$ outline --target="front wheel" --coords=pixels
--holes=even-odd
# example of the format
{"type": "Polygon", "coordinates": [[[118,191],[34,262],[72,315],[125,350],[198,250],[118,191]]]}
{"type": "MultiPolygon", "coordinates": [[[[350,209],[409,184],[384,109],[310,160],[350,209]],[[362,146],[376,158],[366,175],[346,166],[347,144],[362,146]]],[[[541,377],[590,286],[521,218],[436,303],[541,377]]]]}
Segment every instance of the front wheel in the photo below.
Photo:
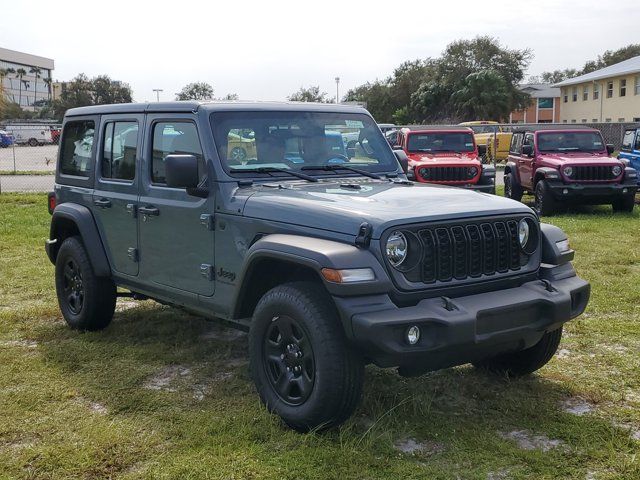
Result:
{"type": "Polygon", "coordinates": [[[518,201],[521,201],[523,195],[523,191],[520,185],[516,184],[512,173],[506,173],[504,176],[504,191],[505,197],[518,201]]]}
{"type": "Polygon", "coordinates": [[[59,306],[67,324],[74,329],[91,331],[103,329],[110,323],[115,309],[116,297],[116,287],[112,280],[108,278],[96,277],[85,249],[79,237],[74,236],[64,240],[57,254],[55,268],[55,282],[59,306]]]}
{"type": "Polygon", "coordinates": [[[616,212],[632,212],[635,204],[635,195],[627,195],[619,199],[614,200],[612,203],[613,210],[616,212]]]}
{"type": "Polygon", "coordinates": [[[562,336],[562,327],[544,334],[538,343],[529,348],[519,351],[500,355],[474,363],[477,368],[485,369],[496,373],[505,374],[511,377],[515,377],[527,375],[539,369],[549,362],[557,350],[562,336]]]}
{"type": "Polygon", "coordinates": [[[259,302],[254,313],[249,335],[250,365],[251,374],[261,399],[269,411],[278,414],[290,428],[300,431],[329,428],[340,424],[350,417],[357,405],[361,395],[364,371],[363,361],[347,342],[335,308],[327,294],[315,284],[308,282],[297,282],[277,286],[266,293],[259,302]]]}
{"type": "Polygon", "coordinates": [[[535,187],[535,209],[541,217],[551,215],[559,209],[557,202],[550,191],[547,182],[544,180],[539,180],[535,187]]]}

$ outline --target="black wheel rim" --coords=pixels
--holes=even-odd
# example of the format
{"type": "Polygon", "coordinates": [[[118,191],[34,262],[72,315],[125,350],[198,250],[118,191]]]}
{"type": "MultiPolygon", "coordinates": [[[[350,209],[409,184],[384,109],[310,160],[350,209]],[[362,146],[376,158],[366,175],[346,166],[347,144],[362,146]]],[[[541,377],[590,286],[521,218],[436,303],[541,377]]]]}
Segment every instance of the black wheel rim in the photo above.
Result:
{"type": "Polygon", "coordinates": [[[82,274],[78,265],[73,259],[68,259],[65,263],[63,269],[63,291],[68,306],[72,313],[79,314],[82,309],[84,298],[84,289],[83,285],[82,274]]]}
{"type": "Polygon", "coordinates": [[[263,355],[263,364],[266,375],[275,393],[286,403],[292,405],[300,405],[308,399],[312,392],[315,380],[315,360],[309,337],[300,324],[294,319],[288,316],[278,316],[272,318],[265,335],[263,355]]]}

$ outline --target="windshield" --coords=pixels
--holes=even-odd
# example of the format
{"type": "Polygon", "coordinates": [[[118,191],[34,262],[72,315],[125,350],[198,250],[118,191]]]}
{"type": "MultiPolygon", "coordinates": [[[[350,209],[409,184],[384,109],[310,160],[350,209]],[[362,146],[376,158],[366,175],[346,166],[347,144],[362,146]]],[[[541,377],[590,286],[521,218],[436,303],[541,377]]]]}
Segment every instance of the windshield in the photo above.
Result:
{"type": "Polygon", "coordinates": [[[605,147],[599,132],[553,132],[549,133],[538,133],[537,140],[537,146],[539,151],[548,152],[563,152],[572,151],[595,152],[603,151],[605,147]]]}
{"type": "Polygon", "coordinates": [[[398,168],[398,162],[377,126],[369,116],[360,114],[309,112],[216,112],[211,115],[211,123],[218,152],[224,168],[233,175],[260,177],[267,176],[286,176],[286,172],[276,170],[303,171],[308,175],[320,175],[353,174],[346,170],[323,169],[326,165],[334,166],[345,165],[369,172],[395,172],[398,168]]]}
{"type": "Polygon", "coordinates": [[[409,152],[471,152],[475,151],[473,137],[471,133],[464,132],[460,133],[448,132],[439,132],[437,133],[413,133],[408,136],[407,148],[409,152]]]}
{"type": "Polygon", "coordinates": [[[476,134],[489,133],[493,133],[497,131],[500,131],[500,128],[496,125],[471,125],[470,127],[476,134]]]}

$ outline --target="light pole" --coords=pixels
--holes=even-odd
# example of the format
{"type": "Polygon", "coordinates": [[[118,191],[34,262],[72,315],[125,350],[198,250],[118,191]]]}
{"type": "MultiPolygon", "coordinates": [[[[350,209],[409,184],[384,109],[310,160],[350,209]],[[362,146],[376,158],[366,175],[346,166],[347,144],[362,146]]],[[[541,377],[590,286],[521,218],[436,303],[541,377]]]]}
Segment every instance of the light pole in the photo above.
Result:
{"type": "Polygon", "coordinates": [[[339,89],[340,77],[335,77],[336,87],[336,104],[340,103],[339,96],[339,89]]]}
{"type": "Polygon", "coordinates": [[[163,89],[153,89],[153,92],[155,92],[157,97],[157,102],[159,102],[159,96],[160,92],[163,92],[163,89]]]}

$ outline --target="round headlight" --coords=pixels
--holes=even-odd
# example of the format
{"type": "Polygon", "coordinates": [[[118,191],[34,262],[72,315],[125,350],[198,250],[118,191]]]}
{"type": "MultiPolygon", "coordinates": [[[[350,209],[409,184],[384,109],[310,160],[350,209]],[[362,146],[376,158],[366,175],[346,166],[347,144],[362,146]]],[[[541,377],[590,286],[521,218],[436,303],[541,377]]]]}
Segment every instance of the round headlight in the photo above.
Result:
{"type": "Polygon", "coordinates": [[[612,174],[616,177],[622,174],[622,168],[618,165],[612,167],[612,174]]]}
{"type": "Polygon", "coordinates": [[[477,167],[474,166],[469,168],[468,171],[469,178],[473,178],[477,175],[478,171],[477,167]]]}
{"type": "Polygon", "coordinates": [[[526,219],[521,219],[518,225],[518,237],[521,248],[524,249],[527,245],[529,239],[530,229],[529,224],[526,219]]]}
{"type": "Polygon", "coordinates": [[[386,244],[386,254],[388,259],[392,266],[396,267],[402,264],[402,262],[406,259],[408,252],[408,242],[403,232],[395,231],[388,238],[386,244]]]}
{"type": "Polygon", "coordinates": [[[567,166],[563,168],[563,172],[565,176],[570,177],[571,177],[573,173],[573,169],[571,166],[567,166]]]}

